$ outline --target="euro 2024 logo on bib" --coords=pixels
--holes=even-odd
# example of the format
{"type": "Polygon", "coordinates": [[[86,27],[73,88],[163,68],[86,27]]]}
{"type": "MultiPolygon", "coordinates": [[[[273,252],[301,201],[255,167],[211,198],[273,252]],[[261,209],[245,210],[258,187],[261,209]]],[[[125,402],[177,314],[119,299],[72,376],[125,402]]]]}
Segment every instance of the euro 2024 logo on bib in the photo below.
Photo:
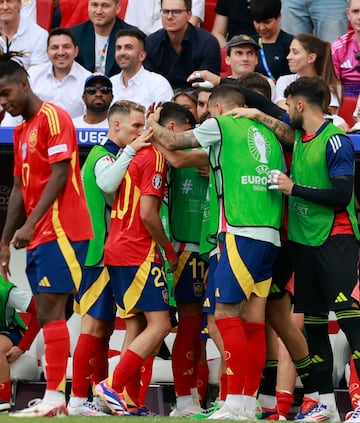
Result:
{"type": "Polygon", "coordinates": [[[251,126],[248,130],[248,144],[249,150],[254,159],[259,162],[264,164],[268,164],[268,158],[271,151],[271,147],[268,141],[255,126],[251,126]]]}

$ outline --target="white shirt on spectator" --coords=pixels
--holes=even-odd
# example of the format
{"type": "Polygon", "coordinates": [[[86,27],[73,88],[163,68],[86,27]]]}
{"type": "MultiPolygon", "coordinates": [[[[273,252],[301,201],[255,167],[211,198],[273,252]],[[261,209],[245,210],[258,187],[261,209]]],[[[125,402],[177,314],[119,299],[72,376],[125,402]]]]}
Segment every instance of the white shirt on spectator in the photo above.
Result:
{"type": "MultiPolygon", "coordinates": [[[[42,100],[48,101],[64,109],[74,118],[85,114],[86,107],[82,97],[86,78],[92,74],[79,64],[74,61],[71,69],[68,75],[61,81],[57,80],[54,75],[51,62],[48,59],[48,63],[32,67],[28,70],[30,86],[35,94],[42,100]]],[[[22,116],[11,117],[7,112],[0,126],[15,126],[22,121],[22,116]]]]}
{"type": "MultiPolygon", "coordinates": [[[[290,75],[286,75],[280,76],[276,83],[276,94],[274,102],[277,103],[282,100],[285,100],[284,94],[285,88],[287,88],[290,84],[291,83],[295,81],[299,78],[299,74],[288,74],[290,75]]],[[[336,96],[332,91],[331,94],[330,102],[329,106],[338,107],[340,106],[339,102],[336,96]]]]}
{"type": "MultiPolygon", "coordinates": [[[[49,62],[47,51],[47,44],[48,32],[37,24],[27,19],[20,16],[20,20],[18,29],[16,33],[13,37],[10,44],[10,51],[25,51],[25,56],[19,59],[27,70],[31,66],[49,62]]],[[[3,37],[0,37],[0,47],[5,51],[7,50],[6,41],[3,37]]]]}
{"type": "MultiPolygon", "coordinates": [[[[161,0],[129,0],[127,6],[125,17],[126,22],[137,27],[148,35],[162,28],[162,23],[160,11],[161,7],[161,0]]],[[[202,22],[204,21],[204,16],[205,0],[192,0],[192,15],[199,17],[202,22]]]]}
{"type": "Polygon", "coordinates": [[[73,121],[75,128],[94,128],[107,129],[108,127],[108,120],[107,118],[102,121],[98,123],[94,124],[87,123],[84,119],[84,116],[86,115],[83,115],[73,118],[73,121]]]}
{"type": "Polygon", "coordinates": [[[36,0],[22,0],[22,4],[20,12],[21,16],[35,23],[37,22],[37,21],[36,0]]]}
{"type": "Polygon", "coordinates": [[[171,100],[173,96],[173,91],[169,81],[161,75],[147,70],[142,66],[138,72],[133,77],[129,79],[127,88],[123,81],[122,72],[111,77],[110,79],[113,85],[113,90],[114,102],[120,100],[127,99],[138,103],[142,105],[147,109],[154,101],[157,105],[159,102],[163,103],[171,100]]]}

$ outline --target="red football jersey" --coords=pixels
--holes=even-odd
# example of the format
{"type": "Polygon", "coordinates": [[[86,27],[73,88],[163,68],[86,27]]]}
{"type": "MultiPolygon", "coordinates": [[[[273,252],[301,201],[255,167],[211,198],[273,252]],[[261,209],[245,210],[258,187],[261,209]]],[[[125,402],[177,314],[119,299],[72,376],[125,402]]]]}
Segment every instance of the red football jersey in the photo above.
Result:
{"type": "Polygon", "coordinates": [[[146,147],[139,151],[129,165],[127,171],[115,197],[112,208],[109,233],[105,246],[105,264],[117,266],[138,266],[147,259],[154,262],[160,262],[155,242],[143,223],[140,214],[140,197],[149,195],[159,197],[159,210],[164,192],[166,173],[167,169],[164,156],[159,151],[152,147],[146,147]]]}
{"type": "Polygon", "coordinates": [[[66,160],[70,160],[70,167],[67,182],[54,203],[43,216],[37,224],[29,248],[33,249],[40,244],[54,240],[65,234],[72,241],[80,241],[90,239],[93,235],[90,217],[88,211],[80,175],[79,156],[76,132],[70,116],[65,111],[50,103],[43,102],[37,114],[28,121],[24,121],[14,129],[14,176],[22,177],[22,190],[27,217],[39,201],[51,174],[51,165],[66,160]]]}

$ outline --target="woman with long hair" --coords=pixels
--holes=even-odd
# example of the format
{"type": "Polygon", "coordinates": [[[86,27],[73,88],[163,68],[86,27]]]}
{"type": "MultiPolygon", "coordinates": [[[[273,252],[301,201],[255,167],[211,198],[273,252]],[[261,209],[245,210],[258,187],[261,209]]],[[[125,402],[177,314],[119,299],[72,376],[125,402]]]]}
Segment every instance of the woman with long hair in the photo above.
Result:
{"type": "Polygon", "coordinates": [[[278,80],[276,86],[276,97],[275,102],[281,107],[286,109],[286,105],[284,95],[284,91],[287,86],[298,78],[304,76],[317,76],[322,78],[326,83],[330,90],[330,104],[324,104],[324,112],[332,114],[336,113],[342,102],[343,98],[343,89],[341,83],[337,78],[334,69],[331,52],[331,46],[329,42],[324,41],[317,37],[311,34],[297,34],[294,38],[290,45],[290,51],[287,57],[289,68],[292,74],[281,76],[278,80]]]}

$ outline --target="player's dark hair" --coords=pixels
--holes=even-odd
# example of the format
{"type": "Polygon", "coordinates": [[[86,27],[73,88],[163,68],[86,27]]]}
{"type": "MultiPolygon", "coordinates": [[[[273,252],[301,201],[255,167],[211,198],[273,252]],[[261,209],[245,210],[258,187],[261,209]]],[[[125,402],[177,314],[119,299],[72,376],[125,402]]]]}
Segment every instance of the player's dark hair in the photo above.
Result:
{"type": "Polygon", "coordinates": [[[240,76],[236,81],[240,85],[241,85],[258,92],[263,95],[269,99],[271,99],[271,88],[269,83],[265,76],[257,72],[249,72],[240,76]]]}
{"type": "Polygon", "coordinates": [[[214,88],[209,98],[209,103],[212,102],[212,103],[217,102],[222,102],[226,104],[230,107],[240,107],[244,106],[244,96],[241,90],[236,86],[232,84],[223,84],[225,85],[220,85],[214,88]]]}
{"type": "Polygon", "coordinates": [[[145,50],[146,37],[144,33],[138,29],[134,28],[132,29],[123,29],[118,31],[115,36],[115,40],[116,42],[118,38],[126,36],[133,37],[137,39],[140,43],[142,46],[142,50],[145,50]]]}
{"type": "Polygon", "coordinates": [[[250,12],[253,20],[259,22],[267,20],[273,18],[278,18],[280,14],[281,10],[281,0],[250,0],[250,12]]]}
{"type": "Polygon", "coordinates": [[[61,27],[56,27],[58,28],[53,28],[49,33],[47,41],[47,47],[49,47],[50,41],[50,40],[53,36],[62,35],[68,35],[71,40],[74,46],[76,47],[77,45],[76,39],[73,33],[69,28],[61,27]]]}
{"type": "Polygon", "coordinates": [[[20,59],[24,56],[24,52],[20,51],[16,52],[14,51],[10,51],[4,52],[0,50],[0,79],[7,77],[19,82],[25,77],[28,77],[28,74],[26,70],[23,66],[20,59]]]}
{"type": "Polygon", "coordinates": [[[311,104],[316,105],[325,111],[324,109],[324,105],[329,104],[330,98],[330,91],[327,85],[323,79],[319,77],[300,77],[295,81],[290,84],[284,91],[284,97],[287,98],[288,96],[295,97],[302,97],[311,104]]]}
{"type": "Polygon", "coordinates": [[[165,102],[162,106],[162,111],[161,109],[159,123],[161,126],[165,126],[167,122],[171,120],[175,121],[178,125],[182,125],[189,124],[193,128],[195,127],[196,123],[195,119],[193,115],[190,110],[183,106],[179,104],[172,102],[165,102]]]}

